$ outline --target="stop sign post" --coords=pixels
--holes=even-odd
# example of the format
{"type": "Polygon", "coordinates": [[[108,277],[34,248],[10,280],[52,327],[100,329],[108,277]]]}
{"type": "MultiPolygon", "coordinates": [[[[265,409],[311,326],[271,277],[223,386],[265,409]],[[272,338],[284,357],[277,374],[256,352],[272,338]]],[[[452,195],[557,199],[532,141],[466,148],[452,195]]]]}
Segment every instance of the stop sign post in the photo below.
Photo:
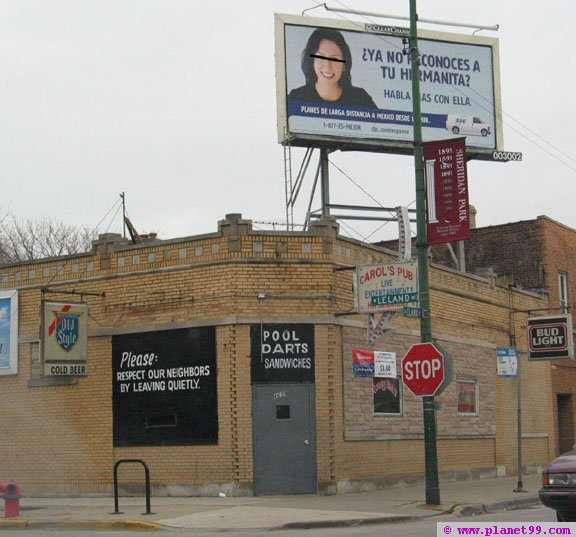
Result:
{"type": "Polygon", "coordinates": [[[412,346],[402,360],[402,372],[403,382],[408,389],[416,396],[434,396],[437,391],[444,380],[444,357],[432,343],[419,343],[412,346]]]}

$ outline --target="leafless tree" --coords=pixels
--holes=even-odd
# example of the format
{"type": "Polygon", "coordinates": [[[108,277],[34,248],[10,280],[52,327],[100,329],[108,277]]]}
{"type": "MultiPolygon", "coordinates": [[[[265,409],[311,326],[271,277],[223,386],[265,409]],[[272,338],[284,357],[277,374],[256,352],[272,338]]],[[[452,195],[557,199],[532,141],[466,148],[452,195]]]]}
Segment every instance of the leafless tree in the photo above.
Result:
{"type": "Polygon", "coordinates": [[[88,227],[79,227],[67,224],[48,218],[42,218],[38,220],[19,220],[10,214],[6,214],[0,220],[0,264],[14,263],[49,257],[66,255],[89,251],[91,247],[91,242],[95,237],[93,232],[88,227]]]}

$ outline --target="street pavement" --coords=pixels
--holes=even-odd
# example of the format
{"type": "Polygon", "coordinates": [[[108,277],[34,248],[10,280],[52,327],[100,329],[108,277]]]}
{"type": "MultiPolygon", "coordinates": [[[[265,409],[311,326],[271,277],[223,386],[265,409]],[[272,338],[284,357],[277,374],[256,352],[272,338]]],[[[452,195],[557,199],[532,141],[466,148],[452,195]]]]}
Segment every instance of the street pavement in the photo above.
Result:
{"type": "Polygon", "coordinates": [[[24,490],[20,505],[20,518],[4,518],[4,502],[0,499],[0,531],[9,529],[114,530],[153,530],[165,527],[221,531],[232,530],[301,529],[346,526],[414,520],[437,516],[465,516],[539,505],[540,475],[532,474],[523,477],[523,492],[515,492],[518,478],[510,477],[440,483],[441,505],[426,506],[424,485],[397,487],[367,492],[327,496],[305,495],[250,497],[227,497],[222,494],[217,497],[151,497],[151,514],[146,514],[145,497],[120,497],[119,502],[120,514],[114,514],[114,497],[27,497],[24,490]]]}

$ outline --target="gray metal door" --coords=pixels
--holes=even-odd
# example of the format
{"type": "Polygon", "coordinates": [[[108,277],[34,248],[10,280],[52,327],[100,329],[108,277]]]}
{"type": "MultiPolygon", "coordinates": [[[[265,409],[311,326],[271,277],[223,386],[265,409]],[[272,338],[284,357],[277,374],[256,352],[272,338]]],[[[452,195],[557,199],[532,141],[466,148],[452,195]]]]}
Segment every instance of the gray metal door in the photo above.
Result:
{"type": "Polygon", "coordinates": [[[317,493],[316,468],[315,425],[315,395],[314,384],[253,384],[253,437],[254,469],[254,491],[255,495],[317,493]]]}

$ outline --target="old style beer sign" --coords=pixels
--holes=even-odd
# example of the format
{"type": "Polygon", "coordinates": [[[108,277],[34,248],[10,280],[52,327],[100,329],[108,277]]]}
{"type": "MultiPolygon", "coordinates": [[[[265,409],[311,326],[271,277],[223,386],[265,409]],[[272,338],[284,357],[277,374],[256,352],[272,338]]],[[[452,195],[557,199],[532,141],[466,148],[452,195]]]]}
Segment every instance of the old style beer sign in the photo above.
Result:
{"type": "Polygon", "coordinates": [[[565,315],[538,317],[528,319],[528,340],[529,360],[540,360],[570,358],[574,358],[573,349],[572,318],[570,314],[565,315]]]}
{"type": "Polygon", "coordinates": [[[44,367],[44,376],[83,376],[87,374],[87,329],[88,309],[85,304],[43,302],[43,322],[42,355],[44,367]]]}

